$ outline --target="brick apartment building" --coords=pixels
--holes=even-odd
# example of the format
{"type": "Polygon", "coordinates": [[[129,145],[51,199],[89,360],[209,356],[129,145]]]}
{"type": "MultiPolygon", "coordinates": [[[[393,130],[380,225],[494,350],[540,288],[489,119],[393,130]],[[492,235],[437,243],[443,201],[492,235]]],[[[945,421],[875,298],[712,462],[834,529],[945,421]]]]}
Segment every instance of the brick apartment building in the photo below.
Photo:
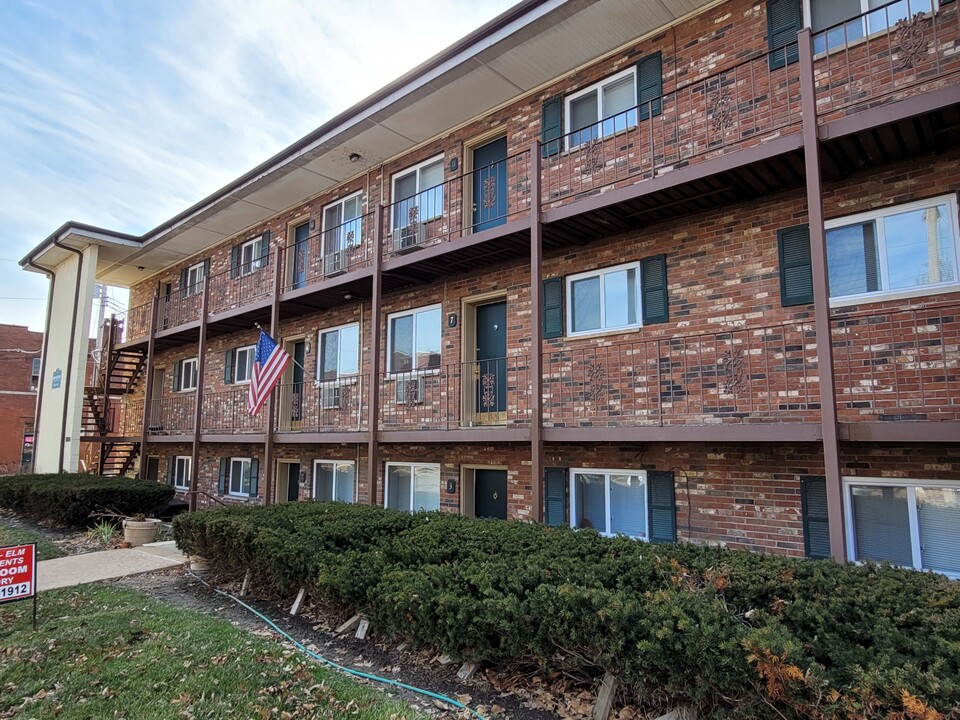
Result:
{"type": "Polygon", "coordinates": [[[809,0],[666,0],[655,5],[622,0],[521,3],[220,191],[140,238],[68,222],[39,246],[23,264],[80,281],[85,266],[92,280],[130,287],[130,310],[116,317],[104,351],[112,364],[86,393],[83,441],[102,445],[115,466],[170,482],[196,505],[329,499],[573,525],[652,540],[688,540],[802,556],[883,560],[960,575],[960,227],[960,17],[957,2],[809,0]],[[295,358],[261,415],[249,418],[245,406],[257,323],[268,329],[295,358]]]}
{"type": "Polygon", "coordinates": [[[34,421],[40,372],[40,353],[44,333],[31,331],[27,327],[9,324],[0,324],[0,474],[13,474],[30,465],[32,460],[34,421]]]}

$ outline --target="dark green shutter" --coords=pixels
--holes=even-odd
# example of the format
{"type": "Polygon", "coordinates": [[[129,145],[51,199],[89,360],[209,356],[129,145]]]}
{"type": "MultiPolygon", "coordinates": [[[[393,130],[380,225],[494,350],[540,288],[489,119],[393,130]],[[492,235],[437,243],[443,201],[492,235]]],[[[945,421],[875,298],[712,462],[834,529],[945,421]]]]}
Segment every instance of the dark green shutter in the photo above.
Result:
{"type": "Polygon", "coordinates": [[[676,542],[676,509],[674,475],[673,471],[648,471],[647,480],[648,505],[650,522],[650,530],[649,535],[651,542],[676,542]]]}
{"type": "Polygon", "coordinates": [[[826,485],[826,478],[822,476],[801,476],[801,498],[805,553],[808,558],[831,558],[826,485]]]}
{"type": "Polygon", "coordinates": [[[544,524],[551,526],[562,526],[568,523],[567,513],[568,475],[566,468],[546,468],[544,472],[544,512],[543,516],[544,524]]]}
{"type": "Polygon", "coordinates": [[[253,457],[250,464],[250,476],[249,497],[257,497],[258,493],[259,460],[253,457]]]}
{"type": "Polygon", "coordinates": [[[209,278],[210,274],[211,264],[211,260],[208,258],[203,261],[203,275],[204,279],[209,278]]]}
{"type": "Polygon", "coordinates": [[[186,268],[180,271],[179,288],[180,298],[186,297],[188,291],[187,284],[187,280],[188,272],[186,268]]]}
{"type": "Polygon", "coordinates": [[[176,458],[172,455],[168,460],[168,485],[175,486],[175,478],[176,458]]]}
{"type": "Polygon", "coordinates": [[[181,390],[181,370],[182,360],[178,360],[174,365],[173,377],[172,384],[172,388],[175,393],[181,390]]]}
{"type": "Polygon", "coordinates": [[[229,458],[221,458],[219,468],[218,493],[222,495],[227,494],[228,488],[227,481],[228,483],[228,475],[230,462],[229,458]]]}
{"type": "Polygon", "coordinates": [[[772,71],[798,61],[798,51],[797,34],[802,26],[802,17],[800,0],[767,0],[767,22],[769,58],[769,66],[772,71]]]}
{"type": "Polygon", "coordinates": [[[228,385],[233,383],[233,362],[235,350],[231,349],[225,352],[224,367],[224,384],[228,385]]]}
{"type": "Polygon", "coordinates": [[[813,303],[812,267],[809,228],[806,224],[779,230],[777,234],[780,268],[781,304],[785,307],[813,303]]]}
{"type": "Polygon", "coordinates": [[[240,273],[240,246],[236,245],[231,248],[230,271],[232,279],[238,277],[240,273]]]}
{"type": "Polygon", "coordinates": [[[669,317],[668,310],[668,294],[666,260],[666,256],[661,254],[646,259],[641,262],[642,315],[644,325],[668,322],[669,317]]]}
{"type": "Polygon", "coordinates": [[[862,225],[866,281],[866,288],[868,292],[873,292],[879,290],[879,268],[877,243],[875,237],[875,226],[873,222],[869,222],[862,225]]]}
{"type": "Polygon", "coordinates": [[[260,252],[259,254],[261,262],[261,268],[267,265],[269,261],[269,257],[271,236],[271,231],[267,230],[262,235],[259,248],[260,252]]]}
{"type": "Polygon", "coordinates": [[[563,319],[563,277],[545,279],[542,284],[542,326],[544,339],[562,337],[564,324],[563,319]]]}
{"type": "Polygon", "coordinates": [[[639,108],[639,116],[642,121],[652,116],[660,115],[662,111],[662,56],[659,51],[640,60],[636,65],[637,85],[637,104],[639,108]]]}
{"type": "Polygon", "coordinates": [[[563,97],[557,96],[546,100],[542,106],[541,133],[541,149],[542,157],[546,158],[559,153],[562,147],[563,123],[563,97]]]}

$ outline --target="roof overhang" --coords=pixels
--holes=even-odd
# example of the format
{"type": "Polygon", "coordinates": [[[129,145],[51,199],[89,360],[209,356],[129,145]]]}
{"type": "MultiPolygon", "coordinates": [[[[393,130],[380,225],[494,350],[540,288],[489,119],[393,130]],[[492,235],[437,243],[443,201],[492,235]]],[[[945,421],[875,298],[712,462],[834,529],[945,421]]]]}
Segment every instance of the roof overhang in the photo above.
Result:
{"type": "Polygon", "coordinates": [[[55,237],[68,243],[101,244],[96,279],[111,285],[127,286],[264,221],[282,211],[403,154],[428,141],[539,88],[603,56],[721,0],[550,0],[525,0],[223,188],[140,237],[68,222],[22,260],[52,270],[67,253],[52,244],[55,237]],[[360,156],[360,161],[350,162],[352,153],[360,156]]]}

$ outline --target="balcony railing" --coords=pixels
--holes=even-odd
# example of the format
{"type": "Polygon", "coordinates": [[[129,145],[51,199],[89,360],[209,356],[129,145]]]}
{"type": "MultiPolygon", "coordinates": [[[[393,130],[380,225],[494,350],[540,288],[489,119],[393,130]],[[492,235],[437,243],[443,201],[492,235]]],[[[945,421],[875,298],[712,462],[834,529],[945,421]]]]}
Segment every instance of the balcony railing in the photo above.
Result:
{"type": "Polygon", "coordinates": [[[347,432],[367,429],[366,417],[361,413],[364,408],[363,387],[363,378],[359,376],[328,381],[318,384],[312,382],[284,384],[279,385],[277,390],[278,406],[276,430],[280,432],[347,432]]]}
{"type": "Polygon", "coordinates": [[[821,121],[935,88],[957,80],[955,76],[960,72],[960,11],[954,2],[935,9],[932,0],[896,0],[885,5],[821,31],[813,37],[817,112],[821,121]]]}
{"type": "Polygon", "coordinates": [[[204,281],[197,283],[181,286],[178,282],[173,284],[170,293],[159,297],[157,325],[157,331],[164,330],[198,320],[201,313],[204,281]]]}
{"type": "Polygon", "coordinates": [[[380,427],[385,430],[440,430],[488,425],[514,427],[530,424],[530,376],[527,356],[513,356],[507,358],[448,364],[420,372],[386,373],[379,377],[381,410],[380,427]]]}
{"type": "Polygon", "coordinates": [[[147,426],[147,431],[150,436],[191,434],[194,432],[196,392],[176,394],[151,399],[147,406],[149,415],[147,426]]]}
{"type": "Polygon", "coordinates": [[[208,313],[213,315],[250,304],[274,296],[274,286],[275,258],[270,254],[249,262],[239,264],[229,270],[211,276],[206,280],[210,283],[208,305],[208,313]]]}
{"type": "Polygon", "coordinates": [[[731,422],[819,422],[819,389],[816,356],[815,334],[812,324],[787,324],[768,327],[740,329],[692,336],[642,340],[581,348],[558,348],[543,354],[544,425],[548,427],[702,425],[731,422]]]}
{"type": "Polygon", "coordinates": [[[376,212],[371,212],[313,234],[302,240],[288,245],[282,249],[281,265],[284,269],[283,290],[294,290],[368,266],[372,263],[372,252],[374,244],[376,212]]]}
{"type": "MultiPolygon", "coordinates": [[[[122,436],[127,437],[140,435],[142,430],[141,424],[143,415],[143,400],[126,396],[121,397],[112,397],[108,399],[103,417],[103,423],[93,431],[93,427],[84,427],[85,433],[110,436],[122,436]]],[[[102,403],[102,397],[97,399],[102,403]]]]}
{"type": "Polygon", "coordinates": [[[125,343],[140,339],[148,336],[150,332],[152,302],[132,307],[124,311],[115,314],[117,322],[118,334],[117,343],[125,343]]]}
{"type": "Polygon", "coordinates": [[[202,400],[201,432],[210,434],[233,433],[263,433],[266,427],[266,410],[262,408],[258,415],[251,417],[247,410],[248,387],[244,386],[221,392],[204,393],[202,400]]]}
{"type": "Polygon", "coordinates": [[[838,420],[846,421],[960,420],[960,303],[955,303],[917,308],[839,314],[832,322],[832,337],[835,367],[835,383],[838,401],[838,420]]]}
{"type": "Polygon", "coordinates": [[[524,151],[487,166],[475,169],[383,207],[385,235],[381,244],[384,257],[400,255],[494,227],[527,215],[530,205],[530,151],[524,151]]]}
{"type": "MultiPolygon", "coordinates": [[[[738,148],[759,144],[795,126],[798,131],[801,115],[799,63],[774,62],[770,53],[764,53],[719,72],[684,83],[674,91],[590,126],[572,131],[545,145],[541,173],[542,201],[545,207],[558,207],[582,195],[651,178],[660,172],[676,168],[738,148]]],[[[772,53],[796,55],[798,45],[794,43],[772,53]]]]}

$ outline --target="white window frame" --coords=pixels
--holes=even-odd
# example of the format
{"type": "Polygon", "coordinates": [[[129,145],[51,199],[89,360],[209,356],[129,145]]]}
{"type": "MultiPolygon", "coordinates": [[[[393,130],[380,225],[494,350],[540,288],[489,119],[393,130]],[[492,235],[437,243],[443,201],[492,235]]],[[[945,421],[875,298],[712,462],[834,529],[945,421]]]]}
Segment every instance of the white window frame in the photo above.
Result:
{"type": "Polygon", "coordinates": [[[42,359],[39,357],[33,357],[31,360],[31,384],[35,386],[39,385],[40,375],[42,367],[42,359]]]}
{"type": "Polygon", "coordinates": [[[416,368],[417,322],[415,316],[413,329],[413,361],[414,367],[408,371],[394,370],[393,365],[393,346],[392,327],[394,319],[409,315],[415,315],[440,309],[440,328],[441,342],[440,353],[442,366],[442,358],[443,350],[442,345],[443,325],[442,304],[438,303],[431,305],[392,313],[387,315],[387,373],[399,375],[406,377],[427,374],[434,374],[440,371],[440,367],[434,368],[420,369],[416,368]]]}
{"type": "MultiPolygon", "coordinates": [[[[924,570],[922,566],[920,531],[916,498],[916,488],[941,488],[960,489],[960,484],[956,481],[919,480],[910,478],[885,478],[844,476],[843,483],[846,542],[851,562],[862,563],[857,557],[856,540],[856,530],[854,523],[852,486],[903,487],[907,492],[907,505],[910,528],[912,567],[907,568],[925,572],[938,572],[931,570],[924,570]]],[[[960,573],[940,572],[951,579],[960,579],[960,573]]]]}
{"type": "Polygon", "coordinates": [[[182,360],[179,365],[178,371],[180,375],[179,380],[179,392],[189,392],[196,391],[198,383],[198,359],[197,357],[182,360]],[[184,382],[185,374],[185,370],[188,365],[192,367],[191,375],[193,382],[192,386],[187,387],[184,382]]]}
{"type": "Polygon", "coordinates": [[[566,318],[566,333],[568,337],[580,337],[605,334],[617,333],[639,329],[643,327],[643,305],[641,265],[638,261],[606,267],[566,276],[565,281],[566,306],[565,310],[566,318]],[[632,269],[636,272],[637,323],[613,327],[604,327],[605,317],[605,275],[632,269]],[[601,327],[596,329],[574,331],[574,321],[573,282],[597,276],[600,280],[600,313],[601,327]]]}
{"type": "Polygon", "coordinates": [[[348,466],[352,468],[353,472],[352,490],[350,503],[353,504],[357,502],[357,489],[358,482],[356,464],[354,461],[342,460],[335,460],[315,459],[313,463],[313,481],[312,485],[313,499],[321,501],[335,501],[337,497],[337,491],[338,479],[337,466],[348,466]],[[322,465],[328,465],[333,466],[333,480],[331,497],[319,497],[317,485],[317,468],[322,465]]]}
{"type": "Polygon", "coordinates": [[[649,541],[651,516],[648,497],[648,490],[647,485],[649,480],[647,471],[643,470],[596,468],[571,468],[569,472],[569,519],[571,528],[578,529],[580,518],[577,513],[577,490],[576,475],[582,474],[605,475],[605,528],[594,528],[603,536],[612,537],[618,534],[610,531],[611,519],[610,510],[611,502],[610,475],[636,475],[641,477],[643,485],[646,534],[642,536],[624,536],[639,540],[649,541]]]}
{"type": "Polygon", "coordinates": [[[189,490],[192,477],[192,460],[191,456],[175,456],[174,461],[174,472],[173,485],[176,490],[189,490]],[[184,467],[183,482],[181,484],[181,467],[184,467]]]}
{"type": "Polygon", "coordinates": [[[362,242],[363,222],[363,204],[362,200],[363,190],[359,190],[323,207],[321,216],[322,228],[322,255],[325,259],[329,252],[341,251],[360,246],[362,242]],[[338,206],[341,208],[340,214],[343,218],[345,204],[356,198],[360,198],[359,213],[357,217],[342,222],[337,226],[327,228],[327,211],[338,206]],[[328,233],[337,229],[345,230],[347,223],[356,223],[356,233],[352,242],[346,242],[346,237],[340,238],[338,250],[330,250],[327,246],[328,233]]]}
{"type": "Polygon", "coordinates": [[[603,121],[611,119],[604,115],[603,102],[603,87],[617,82],[629,76],[632,80],[632,86],[634,97],[633,105],[625,111],[620,111],[625,117],[625,126],[621,129],[614,129],[615,133],[638,125],[639,115],[637,104],[637,88],[636,67],[634,66],[615,74],[608,76],[593,84],[564,97],[564,126],[567,150],[572,150],[580,146],[584,143],[573,144],[571,133],[584,130],[594,125],[600,125],[599,138],[607,137],[609,134],[603,132],[603,121]],[[598,117],[596,122],[583,128],[577,128],[571,127],[573,114],[572,109],[573,102],[592,93],[597,93],[597,101],[598,117]],[[629,116],[632,109],[634,116],[629,116]]]}
{"type": "Polygon", "coordinates": [[[248,457],[231,457],[226,485],[227,494],[234,497],[243,497],[245,498],[250,496],[250,475],[252,467],[252,458],[248,457]],[[239,491],[234,491],[234,467],[235,463],[240,463],[240,468],[239,491]],[[243,474],[244,468],[246,469],[247,479],[246,489],[244,489],[243,482],[243,474]]]}
{"type": "Polygon", "coordinates": [[[874,224],[878,258],[880,267],[880,290],[830,298],[829,307],[839,307],[953,292],[960,290],[960,227],[958,227],[958,213],[957,198],[954,193],[903,204],[886,206],[880,209],[834,219],[824,222],[825,234],[831,230],[870,222],[874,224]],[[952,235],[954,251],[954,281],[943,282],[899,290],[884,290],[883,286],[889,275],[888,263],[886,255],[886,240],[882,219],[887,216],[920,210],[946,204],[949,217],[947,222],[952,235]]]}
{"type": "Polygon", "coordinates": [[[438,508],[441,500],[442,470],[440,463],[387,462],[385,465],[384,476],[384,492],[383,507],[389,509],[389,485],[390,469],[394,467],[406,467],[410,469],[411,475],[411,485],[409,501],[409,507],[407,511],[412,513],[419,511],[413,506],[415,495],[415,469],[419,467],[426,468],[436,468],[438,476],[438,485],[437,490],[438,508]]]}
{"type": "Polygon", "coordinates": [[[187,269],[186,278],[186,288],[184,288],[184,296],[187,297],[201,293],[203,289],[202,281],[206,279],[205,270],[205,262],[201,262],[193,265],[187,269]]]}
{"type": "Polygon", "coordinates": [[[238,276],[241,277],[252,274],[265,265],[265,263],[261,258],[262,243],[266,242],[266,237],[262,234],[241,244],[238,257],[238,276]],[[251,260],[244,262],[244,255],[247,248],[251,248],[251,260]]]}
{"type": "Polygon", "coordinates": [[[233,352],[233,384],[249,384],[252,378],[252,374],[256,345],[243,346],[245,347],[236,348],[233,352]],[[237,372],[239,365],[238,361],[241,353],[246,353],[248,356],[246,370],[249,376],[243,379],[238,379],[237,372]]]}
{"type": "Polygon", "coordinates": [[[360,374],[362,361],[360,327],[359,323],[348,323],[318,331],[317,348],[317,358],[315,379],[317,384],[333,383],[345,378],[355,378],[360,374]],[[349,328],[356,328],[358,341],[357,356],[357,373],[342,373],[341,368],[341,356],[343,345],[339,337],[339,332],[349,328]],[[334,332],[338,333],[337,377],[332,379],[326,379],[321,377],[323,369],[323,336],[334,332]]]}
{"type": "MultiPolygon", "coordinates": [[[[415,199],[427,191],[438,187],[441,188],[439,208],[435,208],[436,214],[429,216],[419,216],[418,222],[425,223],[442,217],[443,210],[445,174],[444,155],[441,153],[422,162],[405,168],[391,176],[391,205],[394,206],[398,203],[407,200],[414,200],[414,204],[421,206],[420,201],[415,199]],[[421,187],[421,177],[420,172],[423,168],[440,162],[442,180],[440,184],[426,188],[421,187]],[[397,191],[397,182],[413,173],[416,177],[416,191],[413,195],[406,198],[399,198],[397,191]]],[[[389,213],[391,225],[391,232],[396,226],[394,222],[394,210],[389,213]]]]}

